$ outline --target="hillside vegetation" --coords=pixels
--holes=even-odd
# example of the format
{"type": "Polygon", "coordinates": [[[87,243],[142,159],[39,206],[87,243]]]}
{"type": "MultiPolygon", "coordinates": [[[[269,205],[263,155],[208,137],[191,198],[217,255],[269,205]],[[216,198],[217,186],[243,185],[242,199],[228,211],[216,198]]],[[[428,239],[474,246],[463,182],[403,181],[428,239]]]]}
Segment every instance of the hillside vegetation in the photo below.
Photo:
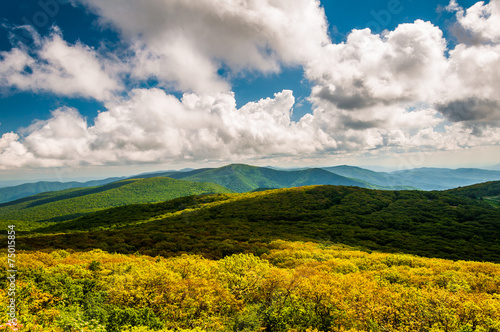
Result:
{"type": "MultiPolygon", "coordinates": [[[[50,253],[26,252],[18,254],[18,315],[26,331],[37,332],[117,332],[176,331],[191,332],[218,331],[222,332],[243,331],[297,332],[316,331],[387,331],[392,332],[425,331],[439,332],[452,331],[500,331],[500,265],[490,263],[460,262],[395,254],[368,253],[341,246],[326,246],[310,243],[275,241],[269,244],[269,252],[258,257],[251,254],[237,254],[218,260],[209,260],[199,256],[187,255],[169,258],[105,253],[99,250],[76,252],[57,250],[50,253]]],[[[0,319],[7,320],[6,272],[3,268],[0,272],[0,319]]]]}
{"type": "Polygon", "coordinates": [[[115,182],[101,186],[88,188],[75,188],[61,191],[44,193],[0,205],[0,219],[26,221],[57,221],[73,219],[88,213],[113,207],[131,204],[164,201],[184,196],[213,193],[226,193],[231,191],[216,184],[208,183],[197,183],[161,177],[145,179],[132,179],[115,182]]]}
{"type": "MultiPolygon", "coordinates": [[[[338,185],[355,186],[374,189],[395,190],[441,190],[474,184],[487,181],[500,180],[500,171],[496,171],[477,169],[455,169],[423,168],[392,172],[376,172],[353,166],[340,166],[320,168],[311,168],[284,170],[267,167],[257,167],[241,164],[234,164],[218,168],[188,169],[180,171],[165,171],[141,174],[130,177],[129,179],[143,179],[161,177],[167,177],[197,182],[208,182],[221,185],[235,192],[248,192],[268,188],[287,188],[311,185],[338,185]]],[[[82,183],[76,182],[46,182],[28,183],[12,187],[0,188],[0,203],[4,203],[39,193],[51,191],[98,186],[122,180],[124,178],[110,178],[82,183]]]]}
{"type": "Polygon", "coordinates": [[[218,258],[235,253],[250,252],[257,254],[267,252],[269,243],[277,239],[341,243],[370,250],[407,253],[430,257],[500,262],[500,210],[480,200],[458,196],[448,192],[392,191],[383,191],[341,186],[314,186],[240,194],[229,194],[185,197],[158,204],[133,205],[98,212],[73,220],[23,233],[25,237],[19,239],[20,248],[35,250],[57,248],[89,249],[98,248],[112,252],[170,256],[185,252],[197,253],[209,258],[218,258]]]}
{"type": "Polygon", "coordinates": [[[197,170],[189,172],[178,172],[167,175],[173,178],[201,182],[209,182],[218,184],[238,193],[248,192],[256,189],[267,188],[287,188],[312,185],[338,185],[368,187],[376,187],[366,182],[355,179],[348,178],[332,173],[322,169],[309,169],[297,171],[281,171],[263,167],[257,167],[240,164],[235,164],[215,169],[197,170]]]}
{"type": "Polygon", "coordinates": [[[42,181],[34,183],[27,183],[15,186],[0,188],[0,203],[3,203],[15,200],[45,192],[62,190],[74,188],[82,188],[102,185],[121,180],[118,178],[106,178],[108,179],[83,182],[54,182],[42,181]]]}

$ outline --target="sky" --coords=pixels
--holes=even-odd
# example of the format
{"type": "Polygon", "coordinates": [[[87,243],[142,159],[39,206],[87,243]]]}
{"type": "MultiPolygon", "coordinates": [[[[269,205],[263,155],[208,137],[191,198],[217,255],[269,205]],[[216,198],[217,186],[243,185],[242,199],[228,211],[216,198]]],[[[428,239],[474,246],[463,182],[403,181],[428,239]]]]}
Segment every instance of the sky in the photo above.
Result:
{"type": "Polygon", "coordinates": [[[18,0],[2,2],[0,20],[0,181],[38,178],[63,180],[73,178],[130,175],[140,172],[242,163],[288,167],[350,165],[396,169],[423,167],[484,167],[500,164],[500,1],[324,0],[18,0]]]}

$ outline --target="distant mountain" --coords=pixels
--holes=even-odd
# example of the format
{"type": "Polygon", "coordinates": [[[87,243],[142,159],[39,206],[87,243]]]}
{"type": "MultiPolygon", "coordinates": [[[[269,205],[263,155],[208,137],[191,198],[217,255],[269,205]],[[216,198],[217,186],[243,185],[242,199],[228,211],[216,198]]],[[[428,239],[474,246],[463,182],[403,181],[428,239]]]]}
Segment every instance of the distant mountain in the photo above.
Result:
{"type": "Polygon", "coordinates": [[[389,173],[401,181],[403,181],[409,185],[418,187],[425,190],[442,190],[456,188],[462,186],[467,186],[484,182],[500,180],[500,171],[494,171],[470,168],[453,169],[433,168],[417,168],[419,169],[406,170],[389,173]]]}
{"type": "Polygon", "coordinates": [[[496,164],[498,165],[494,165],[486,168],[486,169],[491,170],[493,170],[500,171],[500,164],[496,164]]]}
{"type": "MultiPolygon", "coordinates": [[[[320,168],[313,168],[281,169],[274,167],[257,167],[240,164],[234,164],[218,168],[184,169],[179,171],[171,170],[139,174],[127,178],[130,179],[143,179],[161,177],[165,177],[196,182],[209,182],[221,185],[235,192],[247,192],[259,189],[274,188],[286,188],[311,185],[337,185],[356,186],[375,189],[396,190],[416,189],[423,190],[443,190],[490,181],[500,180],[500,171],[466,168],[459,169],[429,168],[422,168],[391,172],[378,172],[348,165],[320,168]]],[[[0,188],[0,203],[7,202],[40,193],[75,188],[83,188],[111,183],[124,178],[110,178],[108,179],[85,182],[41,182],[24,184],[12,187],[0,188]]]]}
{"type": "Polygon", "coordinates": [[[241,193],[264,188],[287,188],[312,185],[338,185],[366,187],[374,187],[370,184],[356,179],[351,179],[320,169],[309,169],[293,171],[283,171],[262,167],[257,167],[241,164],[235,164],[215,169],[205,169],[182,173],[178,172],[165,175],[173,178],[199,182],[209,182],[218,184],[233,191],[241,193]]]}
{"type": "Polygon", "coordinates": [[[363,180],[376,185],[389,187],[392,186],[402,186],[406,184],[396,180],[390,173],[382,172],[377,172],[362,168],[353,166],[342,165],[342,166],[327,167],[323,168],[323,169],[333,173],[347,177],[352,178],[363,180]]]}
{"type": "Polygon", "coordinates": [[[201,169],[191,170],[171,171],[161,171],[153,173],[145,173],[129,177],[129,179],[147,178],[158,177],[168,177],[177,179],[181,179],[191,175],[201,173],[210,170],[214,169],[212,168],[203,168],[201,169]]]}
{"type": "Polygon", "coordinates": [[[74,181],[70,182],[54,182],[42,181],[34,183],[27,183],[8,187],[0,188],[0,203],[3,203],[15,200],[34,195],[39,193],[69,189],[74,188],[80,188],[97,186],[106,184],[121,180],[122,178],[115,177],[101,180],[96,180],[85,182],[78,182],[74,181]]]}
{"type": "Polygon", "coordinates": [[[115,182],[101,186],[86,188],[74,188],[60,191],[43,193],[11,202],[0,204],[0,219],[7,220],[40,221],[56,221],[72,219],[87,213],[112,207],[138,203],[159,202],[185,196],[212,193],[227,193],[231,191],[214,183],[201,183],[178,180],[164,177],[143,179],[132,179],[115,182]]]}
{"type": "Polygon", "coordinates": [[[457,169],[433,168],[422,168],[390,172],[376,172],[361,168],[352,166],[336,166],[334,167],[328,167],[323,169],[343,176],[360,179],[376,185],[402,189],[406,187],[411,187],[423,190],[444,190],[454,188],[461,186],[466,186],[484,182],[500,180],[500,171],[466,168],[457,169]]]}

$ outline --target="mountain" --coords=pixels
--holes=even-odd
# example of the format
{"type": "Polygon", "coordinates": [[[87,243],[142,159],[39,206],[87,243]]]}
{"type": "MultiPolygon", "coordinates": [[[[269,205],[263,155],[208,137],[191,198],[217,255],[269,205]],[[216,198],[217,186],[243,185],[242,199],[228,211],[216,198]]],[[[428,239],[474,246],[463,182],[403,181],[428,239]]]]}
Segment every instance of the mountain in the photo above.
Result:
{"type": "Polygon", "coordinates": [[[423,168],[391,172],[377,172],[362,168],[347,165],[321,168],[289,169],[281,169],[274,167],[257,167],[240,164],[234,164],[218,168],[206,168],[188,171],[168,171],[149,174],[142,174],[132,178],[142,178],[162,176],[198,182],[210,182],[219,184],[236,192],[242,193],[265,188],[286,188],[310,185],[339,185],[356,186],[375,189],[402,190],[443,190],[490,181],[500,180],[500,171],[495,171],[479,169],[461,169],[423,168]]]}
{"type": "Polygon", "coordinates": [[[466,168],[456,169],[434,168],[422,168],[390,172],[376,172],[358,167],[348,166],[336,166],[324,168],[326,170],[336,174],[348,177],[360,179],[376,185],[388,187],[400,188],[411,187],[423,190],[444,190],[458,187],[471,185],[488,181],[495,181],[500,180],[500,171],[466,168]]]}
{"type": "Polygon", "coordinates": [[[209,170],[213,170],[213,168],[201,168],[201,169],[181,171],[161,171],[153,173],[145,173],[129,177],[129,179],[145,178],[160,177],[168,177],[178,179],[182,179],[186,177],[200,173],[202,173],[209,170]]]}
{"type": "Polygon", "coordinates": [[[171,173],[167,175],[173,178],[199,182],[209,182],[218,184],[227,188],[233,191],[241,193],[264,188],[287,188],[311,185],[340,185],[366,187],[370,187],[370,184],[363,181],[348,178],[320,169],[309,169],[293,171],[283,171],[262,167],[257,167],[241,164],[235,164],[215,169],[202,169],[189,172],[177,173],[171,173]]]}
{"type": "MultiPolygon", "coordinates": [[[[224,194],[185,197],[161,203],[132,205],[100,211],[67,221],[19,234],[30,238],[19,237],[20,249],[35,250],[53,248],[84,250],[95,247],[112,252],[131,253],[138,252],[153,256],[159,255],[170,256],[185,252],[200,254],[210,258],[218,258],[238,252],[262,253],[273,240],[307,241],[344,244],[370,250],[389,252],[402,252],[429,257],[500,262],[500,210],[483,201],[443,191],[384,191],[342,186],[309,186],[300,188],[282,189],[240,194],[224,194]]],[[[492,190],[491,194],[500,193],[492,190]]]]}
{"type": "Polygon", "coordinates": [[[439,190],[450,189],[462,186],[467,186],[484,182],[500,180],[500,171],[494,171],[470,168],[451,169],[435,168],[420,168],[416,169],[392,172],[390,174],[411,186],[416,186],[425,190],[439,190]]]}
{"type": "MultiPolygon", "coordinates": [[[[185,169],[178,171],[173,170],[139,174],[127,179],[143,179],[161,177],[167,177],[197,182],[209,182],[221,185],[233,191],[241,193],[259,189],[272,188],[288,188],[297,186],[316,185],[339,185],[356,186],[375,189],[402,190],[406,189],[435,190],[444,190],[483,182],[500,180],[500,171],[477,169],[461,169],[423,168],[391,172],[377,172],[353,166],[339,166],[320,168],[290,169],[281,169],[269,167],[257,167],[240,164],[234,164],[219,168],[185,169]]],[[[75,188],[82,188],[102,185],[114,182],[124,178],[110,178],[108,179],[85,182],[41,182],[24,184],[0,189],[0,204],[40,193],[75,188]]]]}
{"type": "Polygon", "coordinates": [[[390,173],[382,172],[377,172],[362,168],[353,166],[342,165],[342,166],[327,167],[323,168],[323,169],[333,173],[347,177],[363,180],[376,185],[388,187],[397,186],[403,186],[405,185],[404,181],[399,181],[394,178],[390,173]]]}
{"type": "Polygon", "coordinates": [[[96,180],[85,182],[78,182],[74,181],[70,182],[52,182],[42,181],[34,183],[27,183],[8,187],[0,188],[0,203],[3,203],[15,200],[34,195],[39,193],[52,191],[56,191],[74,188],[83,187],[81,188],[103,185],[117,181],[123,178],[114,177],[101,180],[96,180]]]}
{"type": "Polygon", "coordinates": [[[198,183],[162,177],[155,178],[122,180],[101,186],[86,188],[74,188],[60,191],[43,193],[11,202],[0,204],[0,219],[7,220],[42,221],[57,221],[71,219],[94,211],[122,205],[164,201],[183,196],[213,193],[226,193],[231,191],[214,183],[198,183]]]}
{"type": "Polygon", "coordinates": [[[491,170],[500,171],[500,164],[498,164],[491,166],[486,168],[486,169],[491,170]]]}

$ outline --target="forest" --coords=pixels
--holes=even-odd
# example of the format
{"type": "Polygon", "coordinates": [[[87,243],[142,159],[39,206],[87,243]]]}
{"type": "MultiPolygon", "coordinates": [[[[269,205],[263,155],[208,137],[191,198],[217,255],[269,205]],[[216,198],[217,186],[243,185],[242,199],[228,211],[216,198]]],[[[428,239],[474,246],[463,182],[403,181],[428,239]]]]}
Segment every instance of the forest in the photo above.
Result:
{"type": "MultiPolygon", "coordinates": [[[[500,209],[487,199],[500,195],[499,181],[451,190],[426,192],[414,190],[391,191],[339,186],[311,186],[240,193],[222,193],[185,196],[156,203],[133,204],[83,213],[75,219],[48,222],[43,214],[29,214],[27,220],[1,220],[1,226],[16,225],[17,272],[16,297],[20,331],[51,332],[112,332],[181,331],[185,332],[234,331],[304,332],[415,331],[443,332],[500,331],[500,209]]],[[[7,322],[8,272],[4,269],[0,273],[0,322],[7,322]]],[[[58,195],[40,194],[52,203],[58,203],[58,195]]]]}
{"type": "MultiPolygon", "coordinates": [[[[268,251],[268,245],[272,240],[310,241],[330,243],[340,243],[368,250],[412,254],[429,257],[483,261],[500,262],[500,210],[486,201],[469,197],[470,193],[407,191],[385,191],[343,186],[311,186],[296,188],[272,190],[241,194],[220,194],[182,197],[162,203],[129,205],[96,212],[68,221],[36,224],[32,222],[26,225],[27,229],[20,228],[18,243],[19,249],[32,250],[71,249],[86,250],[97,248],[110,252],[129,254],[137,252],[148,255],[169,257],[185,253],[198,254],[215,260],[236,253],[251,253],[259,255],[268,251]]],[[[487,189],[491,184],[485,184],[483,191],[490,193],[487,189]]]]}

